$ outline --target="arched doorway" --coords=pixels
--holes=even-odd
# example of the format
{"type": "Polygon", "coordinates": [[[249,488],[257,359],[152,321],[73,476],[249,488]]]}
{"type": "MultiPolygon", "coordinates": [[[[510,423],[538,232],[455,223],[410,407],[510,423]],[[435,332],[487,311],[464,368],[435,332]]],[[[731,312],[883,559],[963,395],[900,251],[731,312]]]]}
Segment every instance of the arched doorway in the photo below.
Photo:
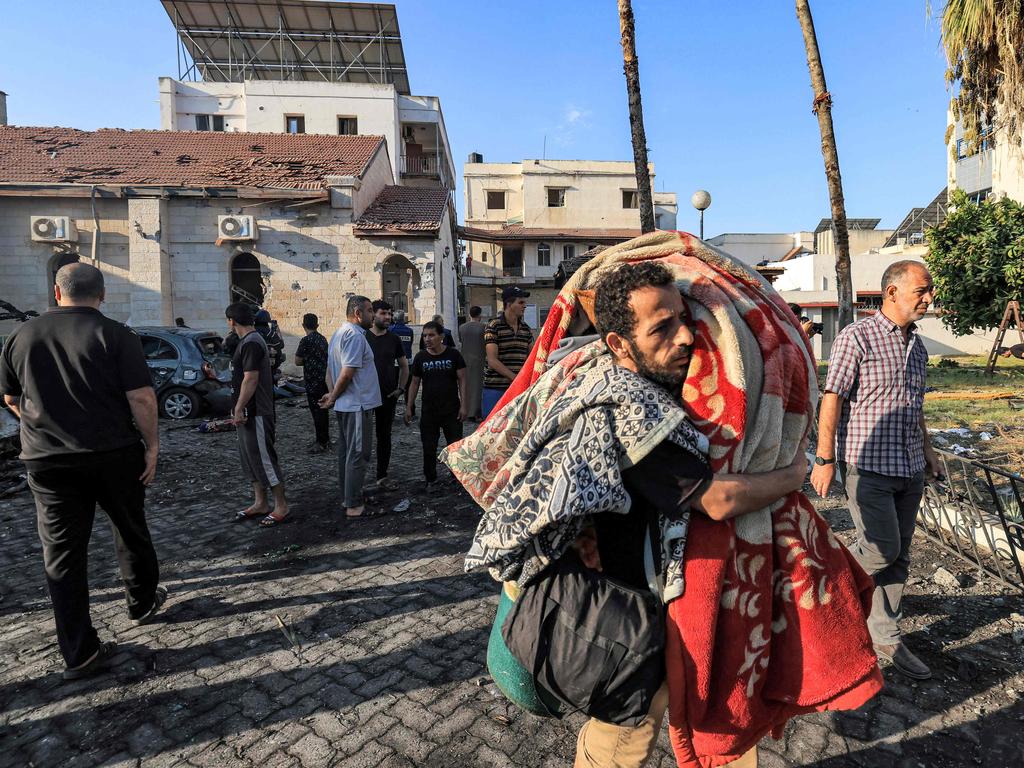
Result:
{"type": "Polygon", "coordinates": [[[265,298],[261,267],[257,258],[252,253],[238,253],[232,260],[230,270],[230,302],[244,301],[261,307],[265,298]]]}
{"type": "Polygon", "coordinates": [[[56,254],[49,260],[47,273],[48,279],[47,285],[49,306],[56,307],[56,299],[54,293],[54,288],[56,280],[56,275],[60,268],[69,264],[80,262],[80,254],[73,252],[62,252],[56,254]]]}
{"type": "Polygon", "coordinates": [[[420,275],[418,270],[407,257],[400,254],[392,254],[382,264],[382,297],[391,304],[395,310],[401,310],[406,312],[408,317],[407,322],[413,324],[417,322],[414,303],[414,293],[420,286],[420,275]]]}

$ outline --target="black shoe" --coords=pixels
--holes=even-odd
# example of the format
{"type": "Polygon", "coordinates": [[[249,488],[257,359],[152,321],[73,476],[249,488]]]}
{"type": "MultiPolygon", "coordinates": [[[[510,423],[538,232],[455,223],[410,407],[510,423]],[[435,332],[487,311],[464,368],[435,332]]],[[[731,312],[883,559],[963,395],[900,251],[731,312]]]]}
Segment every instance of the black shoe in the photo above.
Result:
{"type": "Polygon", "coordinates": [[[132,623],[137,626],[144,625],[150,622],[159,611],[167,600],[168,592],[166,588],[162,586],[158,586],[155,592],[151,608],[144,614],[138,618],[132,619],[132,623]]]}
{"type": "Polygon", "coordinates": [[[114,655],[117,646],[114,641],[109,641],[101,643],[95,654],[88,660],[79,666],[66,668],[62,674],[63,681],[71,681],[81,679],[97,673],[103,668],[108,660],[114,655]]]}

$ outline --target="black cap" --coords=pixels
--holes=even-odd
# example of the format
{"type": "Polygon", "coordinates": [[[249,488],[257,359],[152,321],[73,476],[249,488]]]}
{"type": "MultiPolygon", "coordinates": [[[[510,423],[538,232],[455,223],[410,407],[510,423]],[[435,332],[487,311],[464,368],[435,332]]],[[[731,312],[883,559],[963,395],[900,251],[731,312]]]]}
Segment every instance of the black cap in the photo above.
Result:
{"type": "Polygon", "coordinates": [[[507,286],[502,291],[502,301],[507,302],[520,298],[525,298],[530,296],[529,292],[524,290],[518,286],[507,286]]]}

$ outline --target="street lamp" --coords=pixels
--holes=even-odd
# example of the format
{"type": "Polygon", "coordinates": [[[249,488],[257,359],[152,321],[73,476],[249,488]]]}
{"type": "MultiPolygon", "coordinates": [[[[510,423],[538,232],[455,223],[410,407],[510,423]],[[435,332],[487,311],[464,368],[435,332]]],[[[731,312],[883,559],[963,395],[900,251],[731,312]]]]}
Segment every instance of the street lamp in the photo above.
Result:
{"type": "Polygon", "coordinates": [[[711,206],[711,196],[706,190],[698,190],[691,196],[691,205],[700,212],[700,239],[704,240],[704,211],[711,206]]]}

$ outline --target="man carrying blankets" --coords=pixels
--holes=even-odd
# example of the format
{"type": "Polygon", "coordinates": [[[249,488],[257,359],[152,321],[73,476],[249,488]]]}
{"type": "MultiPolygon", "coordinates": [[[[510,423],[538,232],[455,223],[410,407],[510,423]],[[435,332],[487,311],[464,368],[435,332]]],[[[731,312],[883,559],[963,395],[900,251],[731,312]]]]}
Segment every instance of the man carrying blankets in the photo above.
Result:
{"type": "MultiPolygon", "coordinates": [[[[664,626],[664,684],[654,689],[644,718],[592,718],[579,734],[577,766],[640,766],[650,755],[667,705],[673,746],[681,766],[754,765],[756,742],[769,731],[778,734],[790,716],[810,711],[857,707],[880,690],[881,680],[864,621],[872,584],[799,491],[806,471],[803,443],[813,408],[814,373],[807,340],[789,309],[760,277],[688,235],[655,233],[607,250],[575,274],[556,301],[536,347],[506,396],[478,432],[449,449],[445,460],[485,511],[466,562],[468,569],[488,567],[494,577],[522,588],[521,607],[530,590],[581,563],[586,572],[656,599],[664,626]]],[[[585,712],[606,712],[608,707],[581,707],[585,712]]],[[[548,680],[536,677],[539,694],[548,680]]]]}

